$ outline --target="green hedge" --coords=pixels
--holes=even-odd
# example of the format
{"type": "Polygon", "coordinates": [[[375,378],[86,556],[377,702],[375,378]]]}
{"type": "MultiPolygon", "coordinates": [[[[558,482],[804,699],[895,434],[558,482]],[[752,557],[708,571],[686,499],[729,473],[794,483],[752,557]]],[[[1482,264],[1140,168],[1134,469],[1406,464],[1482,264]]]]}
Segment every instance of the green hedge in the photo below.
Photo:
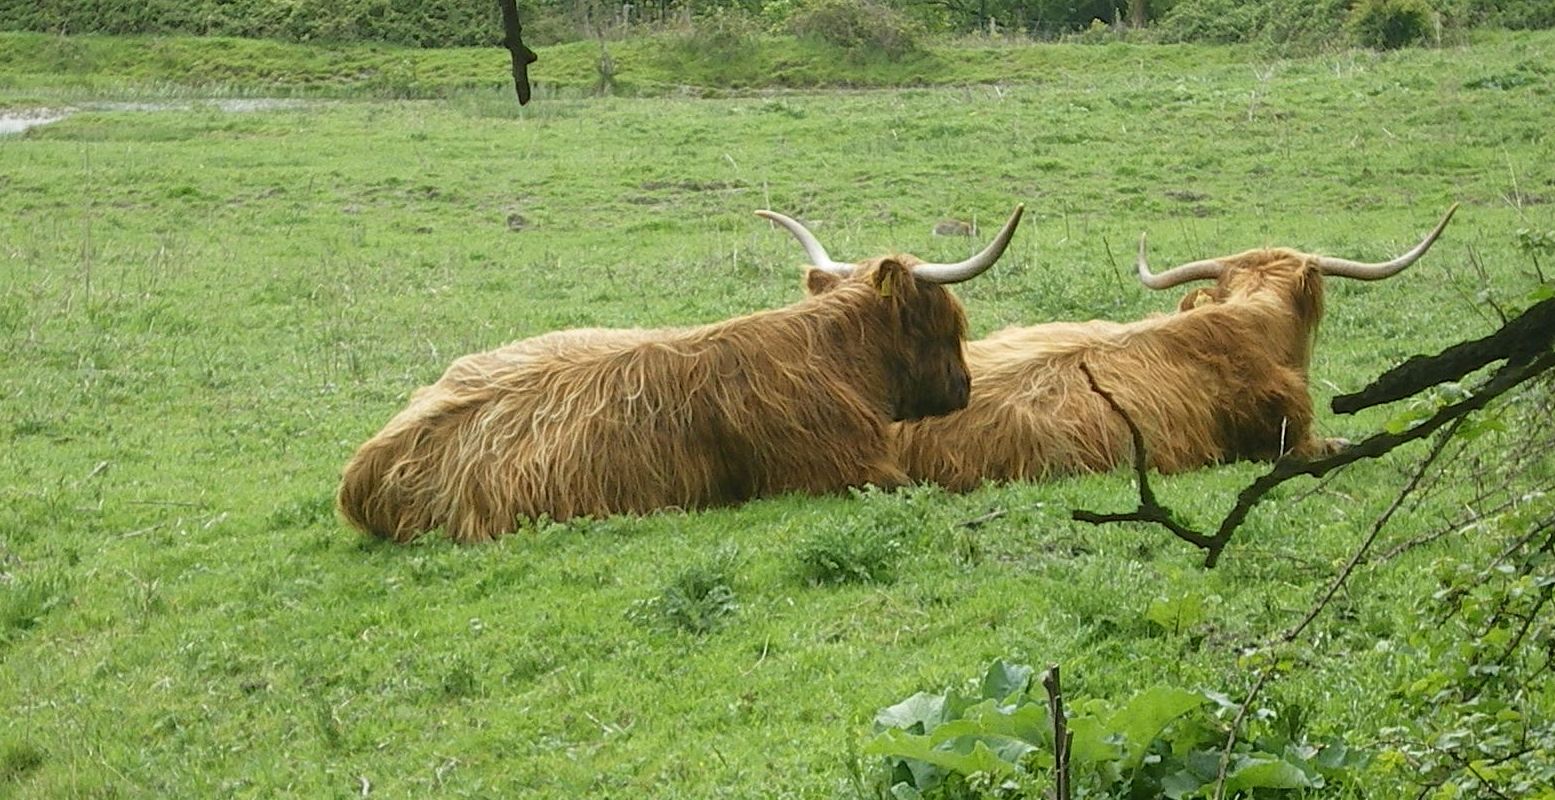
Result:
{"type": "Polygon", "coordinates": [[[424,47],[489,45],[501,40],[501,17],[494,0],[277,0],[0,0],[0,29],[73,34],[167,34],[176,33],[276,39],[287,41],[371,41],[424,47]]]}
{"type": "MultiPolygon", "coordinates": [[[[79,34],[183,34],[269,39],[297,42],[373,42],[424,47],[490,46],[502,38],[497,0],[0,0],[0,30],[79,34]]],[[[677,26],[689,18],[696,27],[709,19],[722,26],[735,17],[760,20],[771,30],[803,29],[897,53],[910,51],[919,34],[988,29],[991,18],[998,29],[1048,37],[1092,29],[1096,21],[1127,20],[1129,0],[982,0],[978,2],[926,3],[919,0],[652,0],[633,3],[632,21],[677,26]]],[[[1143,5],[1149,23],[1139,40],[1210,42],[1256,42],[1292,46],[1347,41],[1346,20],[1361,0],[1149,0],[1143,5]]],[[[615,24],[622,0],[520,0],[526,40],[537,46],[573,41],[615,24]]],[[[1435,26],[1457,27],[1555,28],[1555,0],[1422,0],[1435,26]]]]}

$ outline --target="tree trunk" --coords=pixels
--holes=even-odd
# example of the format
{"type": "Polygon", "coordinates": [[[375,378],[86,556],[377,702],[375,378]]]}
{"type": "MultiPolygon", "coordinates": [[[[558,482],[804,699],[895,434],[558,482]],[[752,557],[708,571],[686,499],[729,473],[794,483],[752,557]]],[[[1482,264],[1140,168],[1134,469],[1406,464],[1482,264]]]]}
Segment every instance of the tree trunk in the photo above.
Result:
{"type": "Polygon", "coordinates": [[[1148,0],[1130,0],[1129,5],[1129,24],[1131,28],[1140,29],[1145,27],[1147,20],[1147,12],[1148,0]]]}

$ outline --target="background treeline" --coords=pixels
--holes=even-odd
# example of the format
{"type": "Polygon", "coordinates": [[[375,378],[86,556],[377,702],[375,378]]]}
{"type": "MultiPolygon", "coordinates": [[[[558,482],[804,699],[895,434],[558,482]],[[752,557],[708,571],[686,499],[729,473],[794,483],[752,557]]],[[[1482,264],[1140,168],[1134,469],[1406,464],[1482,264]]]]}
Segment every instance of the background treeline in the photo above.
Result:
{"type": "MultiPolygon", "coordinates": [[[[838,39],[838,44],[901,50],[923,36],[978,32],[1039,39],[1127,37],[1135,40],[1296,43],[1353,41],[1368,46],[1397,47],[1474,27],[1555,28],[1555,3],[1550,0],[638,0],[520,0],[527,38],[541,46],[598,37],[617,38],[648,34],[666,29],[709,28],[721,32],[782,33],[838,39]]],[[[261,38],[301,42],[377,42],[424,47],[492,45],[501,35],[495,0],[38,0],[0,0],[0,30],[79,34],[183,34],[261,38]]]]}

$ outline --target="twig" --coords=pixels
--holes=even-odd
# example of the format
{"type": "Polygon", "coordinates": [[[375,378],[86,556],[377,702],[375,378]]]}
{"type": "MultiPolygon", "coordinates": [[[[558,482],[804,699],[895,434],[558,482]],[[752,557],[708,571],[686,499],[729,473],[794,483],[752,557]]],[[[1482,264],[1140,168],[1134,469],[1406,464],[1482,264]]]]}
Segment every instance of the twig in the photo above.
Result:
{"type": "Polygon", "coordinates": [[[119,534],[119,538],[132,538],[144,535],[168,524],[164,521],[145,527],[125,533],[119,534]]]}
{"type": "Polygon", "coordinates": [[[996,509],[979,516],[956,523],[957,527],[976,529],[987,523],[1001,518],[1017,510],[1030,510],[1043,507],[1045,503],[1040,502],[1015,509],[1002,508],[996,509]]]}
{"type": "Polygon", "coordinates": [[[1129,430],[1133,445],[1135,474],[1140,498],[1139,506],[1132,512],[1103,514],[1082,510],[1072,511],[1072,519],[1098,524],[1129,521],[1147,522],[1161,525],[1179,537],[1201,548],[1210,549],[1214,544],[1211,538],[1176,522],[1169,510],[1159,504],[1149,483],[1148,476],[1148,458],[1142,433],[1132,419],[1111,394],[1098,384],[1088,365],[1082,361],[1079,366],[1094,392],[1100,395],[1123,421],[1129,430]]]}
{"type": "Polygon", "coordinates": [[[1283,642],[1290,643],[1317,617],[1347,580],[1355,568],[1360,563],[1387,523],[1409,495],[1414,491],[1429,468],[1453,438],[1464,417],[1458,417],[1438,439],[1428,454],[1420,463],[1408,482],[1400,491],[1386,510],[1375,521],[1369,533],[1322,597],[1299,623],[1280,637],[1283,642]]]}
{"type": "Polygon", "coordinates": [[[1071,800],[1071,793],[1069,768],[1072,734],[1068,730],[1063,704],[1059,670],[1059,665],[1054,662],[1043,675],[1042,682],[1049,699],[1049,706],[1054,728],[1055,770],[1055,800],[1071,800]]]}
{"type": "Polygon", "coordinates": [[[1490,335],[1449,347],[1434,356],[1414,356],[1386,372],[1359,392],[1334,397],[1330,405],[1335,413],[1347,414],[1407,397],[1439,383],[1459,378],[1493,361],[1507,358],[1511,364],[1523,363],[1542,351],[1548,351],[1555,341],[1555,297],[1537,303],[1490,335]]]}
{"type": "Polygon", "coordinates": [[[1268,679],[1275,672],[1272,665],[1262,670],[1258,679],[1239,708],[1238,712],[1232,721],[1226,744],[1222,751],[1217,774],[1215,800],[1221,800],[1224,796],[1225,784],[1231,753],[1237,740],[1237,735],[1241,724],[1248,710],[1268,679]]]}

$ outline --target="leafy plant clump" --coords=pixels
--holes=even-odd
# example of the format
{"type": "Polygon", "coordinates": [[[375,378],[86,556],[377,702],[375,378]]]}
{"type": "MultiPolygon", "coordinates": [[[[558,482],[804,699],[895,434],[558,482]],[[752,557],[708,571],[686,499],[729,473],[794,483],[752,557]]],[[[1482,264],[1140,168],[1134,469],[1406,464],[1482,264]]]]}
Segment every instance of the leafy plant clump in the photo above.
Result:
{"type": "Polygon", "coordinates": [[[1433,10],[1424,0],[1363,0],[1352,9],[1346,24],[1354,40],[1362,46],[1378,49],[1398,49],[1424,40],[1432,24],[1433,10]]]}
{"type": "MultiPolygon", "coordinates": [[[[874,735],[862,753],[884,757],[876,788],[880,795],[901,798],[1048,798],[1056,782],[1055,734],[1048,698],[1033,694],[1034,668],[995,660],[980,680],[940,694],[920,693],[876,713],[874,735]]],[[[1184,798],[1211,795],[1220,776],[1223,746],[1241,707],[1221,693],[1155,685],[1118,706],[1105,699],[1080,699],[1065,716],[1071,739],[1069,751],[1070,780],[1076,796],[1111,796],[1184,798]]],[[[1262,721],[1260,736],[1239,736],[1224,770],[1225,794],[1315,789],[1351,780],[1369,757],[1338,743],[1313,744],[1271,709],[1259,708],[1244,716],[1262,721]]]]}
{"type": "Polygon", "coordinates": [[[709,634],[723,627],[738,611],[737,595],[732,587],[738,562],[737,550],[730,548],[719,551],[711,559],[690,565],[677,574],[656,596],[634,603],[627,615],[638,622],[686,632],[698,636],[709,634]]]}
{"type": "Polygon", "coordinates": [[[894,578],[896,565],[905,549],[900,532],[867,519],[846,519],[835,525],[828,525],[817,530],[800,546],[797,554],[799,577],[807,583],[814,585],[853,583],[888,583],[894,578]]]}

